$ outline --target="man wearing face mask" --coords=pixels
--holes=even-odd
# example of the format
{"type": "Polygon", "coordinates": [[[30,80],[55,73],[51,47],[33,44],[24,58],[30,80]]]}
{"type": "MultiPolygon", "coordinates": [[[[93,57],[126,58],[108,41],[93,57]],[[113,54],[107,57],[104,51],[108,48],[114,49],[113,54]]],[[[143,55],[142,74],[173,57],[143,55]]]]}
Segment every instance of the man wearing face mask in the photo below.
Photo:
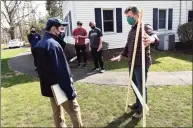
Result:
{"type": "MultiPolygon", "coordinates": [[[[127,19],[128,24],[131,25],[131,29],[128,35],[127,42],[127,43],[124,49],[120,55],[111,59],[111,61],[120,61],[122,57],[128,57],[129,71],[131,67],[133,53],[135,40],[136,33],[137,29],[137,25],[139,17],[139,11],[137,7],[132,6],[127,8],[126,8],[125,12],[127,19]]],[[[153,31],[153,29],[149,24],[145,24],[144,26],[145,28],[145,32],[146,36],[142,38],[144,38],[145,52],[145,63],[146,61],[145,67],[145,71],[146,79],[147,81],[147,76],[149,68],[150,67],[152,62],[151,63],[150,49],[150,45],[155,43],[159,43],[159,40],[157,36],[153,31]]],[[[142,65],[141,46],[141,30],[138,39],[138,45],[136,55],[132,81],[134,82],[142,96],[142,65]]],[[[131,109],[133,109],[137,110],[133,117],[139,119],[142,117],[142,106],[139,100],[136,95],[136,103],[132,105],[130,105],[131,109]]],[[[146,89],[146,103],[147,101],[147,87],[146,89]]]]}
{"type": "Polygon", "coordinates": [[[87,33],[86,28],[85,30],[82,26],[82,22],[80,21],[77,22],[77,27],[73,32],[73,37],[75,40],[75,46],[77,57],[78,63],[77,67],[79,68],[81,65],[81,50],[84,58],[84,63],[83,67],[85,68],[87,63],[87,55],[86,51],[85,38],[87,38],[87,33]]]}
{"type": "Polygon", "coordinates": [[[63,49],[64,51],[66,44],[66,42],[64,40],[65,36],[65,32],[62,32],[59,36],[58,35],[59,39],[58,41],[61,46],[63,49]]]}
{"type": "Polygon", "coordinates": [[[37,68],[40,81],[41,91],[42,95],[50,98],[50,100],[53,112],[54,122],[56,127],[67,127],[65,123],[64,114],[64,110],[67,112],[70,117],[73,127],[81,127],[83,126],[81,117],[80,108],[80,107],[76,99],[76,93],[71,73],[66,57],[60,44],[59,45],[60,38],[59,38],[62,33],[64,33],[64,27],[69,23],[66,23],[56,18],[51,18],[47,21],[46,26],[46,31],[42,39],[36,44],[35,49],[35,57],[37,64],[37,68]],[[59,106],[57,106],[51,90],[51,85],[55,85],[53,84],[58,84],[65,93],[68,99],[69,100],[65,102],[59,106]]]}
{"type": "MultiPolygon", "coordinates": [[[[36,34],[36,29],[33,25],[31,28],[31,31],[29,35],[28,36],[28,40],[30,44],[31,48],[31,50],[33,58],[34,58],[34,52],[33,53],[33,49],[38,42],[39,41],[41,40],[41,36],[37,33],[36,34]]],[[[34,64],[36,68],[36,64],[35,59],[34,59],[34,64]]],[[[37,67],[35,70],[37,71],[37,67]]]]}
{"type": "Polygon", "coordinates": [[[92,57],[94,62],[94,66],[96,66],[91,70],[94,71],[98,71],[99,69],[99,64],[100,66],[100,71],[101,73],[105,72],[104,64],[103,60],[102,51],[102,36],[103,36],[101,31],[100,29],[96,27],[96,23],[94,22],[90,22],[89,25],[91,27],[91,31],[90,29],[88,37],[89,39],[89,51],[91,51],[92,57]]]}

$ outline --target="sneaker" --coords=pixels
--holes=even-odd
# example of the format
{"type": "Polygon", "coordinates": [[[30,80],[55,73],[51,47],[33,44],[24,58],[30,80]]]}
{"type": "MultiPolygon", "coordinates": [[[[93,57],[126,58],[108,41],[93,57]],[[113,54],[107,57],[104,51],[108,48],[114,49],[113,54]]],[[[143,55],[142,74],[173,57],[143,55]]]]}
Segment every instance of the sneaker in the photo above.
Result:
{"type": "Polygon", "coordinates": [[[136,113],[133,114],[135,115],[131,116],[136,119],[141,119],[143,115],[141,108],[139,111],[139,108],[136,112],[136,113]]]}
{"type": "Polygon", "coordinates": [[[104,73],[105,71],[105,69],[101,69],[101,71],[99,72],[104,73]]]}
{"type": "Polygon", "coordinates": [[[93,68],[92,71],[93,72],[99,71],[99,68],[93,68]]]}
{"type": "Polygon", "coordinates": [[[132,104],[130,104],[127,106],[131,109],[136,109],[137,111],[137,107],[138,108],[136,103],[132,104]]]}

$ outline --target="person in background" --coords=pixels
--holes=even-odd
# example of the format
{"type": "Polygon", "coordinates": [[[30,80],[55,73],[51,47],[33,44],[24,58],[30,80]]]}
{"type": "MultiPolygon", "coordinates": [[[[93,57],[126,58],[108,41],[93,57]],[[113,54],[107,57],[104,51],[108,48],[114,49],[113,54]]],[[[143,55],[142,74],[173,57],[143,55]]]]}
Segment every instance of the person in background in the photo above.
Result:
{"type": "Polygon", "coordinates": [[[87,38],[87,33],[86,29],[85,29],[81,26],[83,25],[81,21],[78,21],[77,23],[77,27],[78,28],[74,29],[73,33],[73,37],[75,40],[75,48],[77,56],[78,64],[77,66],[78,68],[81,67],[81,50],[84,58],[84,63],[83,67],[86,67],[87,61],[87,55],[85,42],[85,38],[87,38]]]}
{"type": "Polygon", "coordinates": [[[67,24],[59,19],[55,18],[49,18],[46,24],[46,31],[43,37],[36,45],[34,49],[35,49],[35,57],[37,64],[37,69],[40,81],[41,91],[42,95],[50,98],[50,100],[53,112],[54,122],[56,127],[67,127],[65,123],[64,114],[64,110],[67,112],[70,117],[73,127],[83,127],[81,116],[80,107],[77,101],[76,96],[77,96],[73,82],[72,76],[66,57],[60,44],[59,43],[60,39],[60,35],[64,33],[64,29],[67,24]],[[55,84],[59,84],[60,88],[64,91],[68,99],[67,101],[58,106],[57,105],[52,93],[51,86],[55,84]]]}
{"type": "Polygon", "coordinates": [[[91,70],[95,72],[95,71],[99,71],[99,64],[100,66],[100,71],[101,73],[105,72],[104,64],[103,60],[102,51],[102,36],[103,36],[101,31],[100,29],[96,27],[96,23],[92,21],[89,24],[90,28],[91,26],[91,31],[90,29],[88,37],[89,39],[89,51],[91,51],[92,57],[94,62],[94,66],[96,66],[91,70]]]}
{"type": "MultiPolygon", "coordinates": [[[[28,40],[30,44],[31,48],[31,52],[34,59],[34,50],[33,50],[36,44],[41,40],[41,36],[37,33],[36,34],[36,29],[33,25],[31,28],[31,31],[29,35],[28,33],[28,40]]],[[[36,68],[35,67],[36,72],[37,70],[35,59],[34,60],[34,64],[36,68]]]]}
{"type": "MultiPolygon", "coordinates": [[[[142,92],[142,65],[141,46],[141,38],[144,38],[145,51],[145,56],[146,60],[145,69],[145,76],[147,81],[147,76],[149,68],[152,62],[151,63],[150,49],[150,45],[155,43],[159,43],[159,40],[156,34],[156,33],[153,32],[153,28],[148,24],[144,24],[146,36],[145,37],[141,37],[141,33],[139,36],[138,45],[136,55],[132,81],[134,82],[138,89],[141,95],[143,95],[142,92]]],[[[128,58],[129,70],[131,69],[132,58],[134,49],[135,38],[137,29],[137,26],[139,18],[139,11],[137,7],[133,6],[126,8],[125,12],[127,19],[128,24],[133,26],[131,28],[131,29],[129,32],[126,45],[124,49],[120,55],[111,59],[111,61],[120,61],[122,57],[122,56],[128,58]]],[[[136,95],[136,103],[132,104],[134,105],[129,105],[131,108],[136,110],[136,113],[132,116],[135,118],[140,119],[142,116],[142,106],[139,100],[136,95]]],[[[146,89],[146,104],[147,102],[147,87],[146,89]]]]}

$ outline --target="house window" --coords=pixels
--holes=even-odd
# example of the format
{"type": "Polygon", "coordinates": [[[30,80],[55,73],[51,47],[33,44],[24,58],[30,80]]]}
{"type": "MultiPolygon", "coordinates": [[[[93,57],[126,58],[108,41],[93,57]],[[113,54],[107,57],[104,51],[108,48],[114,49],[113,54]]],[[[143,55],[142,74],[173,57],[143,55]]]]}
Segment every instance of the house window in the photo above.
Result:
{"type": "Polygon", "coordinates": [[[188,22],[189,22],[193,21],[193,11],[189,11],[188,14],[188,22]]]}
{"type": "Polygon", "coordinates": [[[166,29],[166,10],[159,10],[159,29],[166,29]]]}
{"type": "Polygon", "coordinates": [[[114,32],[114,11],[112,10],[103,10],[103,27],[104,25],[103,29],[104,27],[104,32],[114,32]]]}

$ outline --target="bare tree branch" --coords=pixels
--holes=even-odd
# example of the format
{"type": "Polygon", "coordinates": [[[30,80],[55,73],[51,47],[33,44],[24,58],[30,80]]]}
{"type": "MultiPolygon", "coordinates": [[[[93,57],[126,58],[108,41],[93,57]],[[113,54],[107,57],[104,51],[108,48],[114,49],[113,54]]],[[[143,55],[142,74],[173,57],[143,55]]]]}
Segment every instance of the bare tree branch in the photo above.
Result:
{"type": "Polygon", "coordinates": [[[9,25],[10,23],[10,19],[9,21],[6,15],[2,10],[1,12],[5,18],[8,23],[9,25]]]}
{"type": "Polygon", "coordinates": [[[11,18],[13,18],[15,14],[18,9],[20,4],[21,4],[21,1],[18,2],[20,3],[16,3],[13,8],[10,12],[12,14],[11,18]]]}
{"type": "MultiPolygon", "coordinates": [[[[11,24],[10,13],[9,12],[9,8],[6,4],[6,0],[3,0],[4,6],[8,15],[7,17],[3,11],[3,14],[5,17],[8,23],[11,24]],[[9,21],[8,19],[9,17],[9,21]]],[[[2,12],[2,11],[1,10],[1,12],[2,12]]]]}
{"type": "Polygon", "coordinates": [[[13,26],[16,26],[19,25],[20,22],[21,22],[24,18],[31,14],[33,11],[35,11],[37,8],[39,6],[37,5],[30,13],[26,14],[27,15],[21,16],[21,17],[17,18],[17,20],[16,20],[17,22],[14,23],[13,26]],[[20,18],[21,18],[21,19],[20,18]],[[20,20],[19,19],[20,19],[20,20]],[[18,20],[18,21],[17,20],[18,20]]]}
{"type": "Polygon", "coordinates": [[[5,27],[1,21],[1,29],[6,32],[8,32],[8,28],[5,27]]]}
{"type": "Polygon", "coordinates": [[[4,29],[5,29],[5,28],[2,22],[1,23],[1,28],[4,29]]]}
{"type": "Polygon", "coordinates": [[[2,28],[2,30],[6,30],[9,35],[10,35],[11,39],[14,39],[16,34],[14,30],[15,28],[15,27],[19,26],[22,21],[25,20],[26,17],[33,13],[37,9],[38,5],[33,9],[29,12],[24,14],[25,11],[24,6],[22,3],[21,5],[22,1],[20,0],[2,0],[2,4],[3,4],[5,9],[1,11],[2,16],[6,18],[3,20],[1,20],[2,28]],[[4,25],[3,27],[4,22],[6,22],[10,25],[9,26],[7,29],[4,25]]]}
{"type": "MultiPolygon", "coordinates": [[[[11,5],[13,3],[11,2],[15,2],[16,1],[12,0],[11,0],[7,6],[9,9],[11,5]]],[[[5,0],[5,1],[6,1],[7,0],[5,0]]]]}

